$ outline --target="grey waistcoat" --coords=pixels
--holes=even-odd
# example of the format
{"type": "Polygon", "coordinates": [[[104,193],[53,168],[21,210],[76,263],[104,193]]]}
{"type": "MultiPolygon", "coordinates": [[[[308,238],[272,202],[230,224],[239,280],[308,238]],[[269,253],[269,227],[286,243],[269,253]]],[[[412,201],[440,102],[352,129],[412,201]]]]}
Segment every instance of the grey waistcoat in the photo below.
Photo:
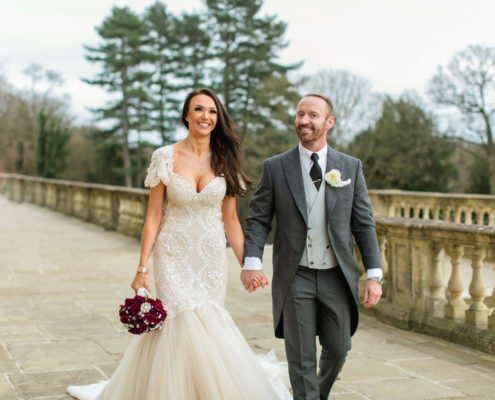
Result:
{"type": "Polygon", "coordinates": [[[323,179],[318,192],[309,174],[306,170],[301,161],[301,165],[305,192],[308,215],[308,231],[305,248],[302,256],[299,265],[317,269],[328,269],[338,265],[335,255],[328,236],[325,200],[325,186],[327,184],[323,179]]]}

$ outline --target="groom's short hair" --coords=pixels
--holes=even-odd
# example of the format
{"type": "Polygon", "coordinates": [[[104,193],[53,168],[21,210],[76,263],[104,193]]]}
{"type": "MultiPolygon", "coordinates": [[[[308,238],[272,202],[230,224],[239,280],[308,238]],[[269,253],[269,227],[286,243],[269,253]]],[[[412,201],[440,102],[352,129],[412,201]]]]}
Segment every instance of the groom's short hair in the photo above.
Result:
{"type": "Polygon", "coordinates": [[[334,113],[332,101],[327,97],[321,94],[314,93],[310,93],[303,96],[303,98],[308,97],[316,97],[321,99],[324,100],[327,105],[329,109],[330,116],[334,116],[334,113]]]}

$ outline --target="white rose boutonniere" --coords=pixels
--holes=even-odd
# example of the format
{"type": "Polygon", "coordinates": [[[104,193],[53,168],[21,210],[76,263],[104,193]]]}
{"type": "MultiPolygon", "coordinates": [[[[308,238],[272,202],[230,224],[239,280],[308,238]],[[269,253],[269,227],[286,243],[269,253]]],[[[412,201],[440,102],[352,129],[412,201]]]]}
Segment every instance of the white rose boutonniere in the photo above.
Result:
{"type": "Polygon", "coordinates": [[[331,186],[336,188],[346,186],[350,184],[351,183],[351,179],[350,178],[344,181],[342,181],[341,177],[341,173],[338,169],[333,169],[331,170],[325,174],[324,178],[327,183],[331,186]]]}

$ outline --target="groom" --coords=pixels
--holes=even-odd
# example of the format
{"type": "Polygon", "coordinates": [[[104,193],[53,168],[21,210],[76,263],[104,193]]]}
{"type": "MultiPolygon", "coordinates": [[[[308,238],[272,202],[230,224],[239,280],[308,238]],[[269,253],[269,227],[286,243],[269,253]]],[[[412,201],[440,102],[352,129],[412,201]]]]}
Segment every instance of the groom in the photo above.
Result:
{"type": "Polygon", "coordinates": [[[320,94],[310,94],[303,97],[298,106],[295,126],[300,142],[298,146],[284,153],[265,160],[260,180],[251,201],[245,236],[244,266],[240,276],[244,287],[250,291],[255,289],[253,282],[266,282],[261,261],[266,239],[272,227],[272,218],[276,216],[276,227],[273,248],[273,280],[272,285],[273,317],[276,337],[284,338],[294,400],[316,400],[327,399],[333,384],[342,367],[351,344],[351,337],[357,328],[359,307],[358,281],[359,275],[353,252],[353,236],[359,248],[368,278],[365,286],[363,299],[365,307],[374,307],[380,298],[382,272],[372,210],[359,160],[336,151],[326,144],[327,133],[335,124],[332,102],[320,94]],[[316,335],[322,347],[318,375],[316,369],[316,335]]]}

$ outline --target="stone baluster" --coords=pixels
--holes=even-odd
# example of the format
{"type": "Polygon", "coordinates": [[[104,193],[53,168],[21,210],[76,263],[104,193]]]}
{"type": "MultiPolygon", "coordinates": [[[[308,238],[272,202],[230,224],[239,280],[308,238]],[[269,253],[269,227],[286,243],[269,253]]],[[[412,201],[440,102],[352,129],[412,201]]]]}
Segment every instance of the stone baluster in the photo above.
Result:
{"type": "Polygon", "coordinates": [[[483,209],[478,211],[478,225],[485,225],[485,213],[487,213],[487,210],[483,209]]]}
{"type": "MultiPolygon", "coordinates": [[[[488,317],[488,329],[494,332],[495,332],[495,308],[494,310],[491,315],[491,316],[488,317]]],[[[494,285],[491,296],[493,301],[495,301],[495,283],[494,285]]]]}
{"type": "Polygon", "coordinates": [[[485,248],[479,247],[475,247],[472,252],[471,256],[472,278],[469,288],[469,292],[472,300],[472,303],[466,313],[466,322],[478,328],[486,328],[488,315],[489,311],[483,301],[484,301],[486,291],[482,277],[482,271],[483,261],[486,255],[485,248]]]}
{"type": "Polygon", "coordinates": [[[388,277],[388,262],[386,249],[387,247],[387,241],[386,236],[387,235],[383,234],[378,236],[378,240],[382,265],[383,276],[384,280],[389,278],[388,277]]]}
{"type": "Polygon", "coordinates": [[[470,208],[466,210],[466,214],[465,223],[467,224],[471,224],[473,223],[472,214],[474,210],[470,208]]]}
{"type": "Polygon", "coordinates": [[[429,290],[429,295],[427,300],[426,311],[429,315],[434,316],[442,317],[445,300],[443,293],[443,268],[440,255],[442,248],[442,244],[438,242],[431,242],[429,252],[430,250],[430,264],[428,284],[429,290]]]}
{"type": "Polygon", "coordinates": [[[485,218],[486,210],[484,209],[480,209],[478,212],[478,224],[480,225],[484,225],[485,223],[485,218]]]}
{"type": "Polygon", "coordinates": [[[495,309],[492,314],[488,317],[488,330],[492,332],[495,332],[495,309]]]}
{"type": "Polygon", "coordinates": [[[463,291],[463,284],[460,272],[460,263],[463,252],[463,247],[456,244],[450,244],[446,246],[446,251],[450,257],[452,269],[451,275],[448,284],[448,288],[449,298],[448,303],[445,307],[445,319],[461,320],[465,318],[466,305],[465,301],[460,297],[463,291]]]}
{"type": "Polygon", "coordinates": [[[452,211],[453,214],[453,209],[450,207],[449,206],[446,210],[444,217],[445,217],[445,221],[450,222],[451,222],[450,217],[452,211]]]}
{"type": "MultiPolygon", "coordinates": [[[[495,308],[494,310],[490,316],[488,318],[488,330],[495,332],[495,308]]],[[[495,283],[494,285],[491,296],[493,301],[495,301],[495,283]]]]}
{"type": "Polygon", "coordinates": [[[461,211],[458,207],[456,210],[455,208],[455,215],[454,222],[459,224],[461,223],[461,219],[462,209],[461,211]]]}

